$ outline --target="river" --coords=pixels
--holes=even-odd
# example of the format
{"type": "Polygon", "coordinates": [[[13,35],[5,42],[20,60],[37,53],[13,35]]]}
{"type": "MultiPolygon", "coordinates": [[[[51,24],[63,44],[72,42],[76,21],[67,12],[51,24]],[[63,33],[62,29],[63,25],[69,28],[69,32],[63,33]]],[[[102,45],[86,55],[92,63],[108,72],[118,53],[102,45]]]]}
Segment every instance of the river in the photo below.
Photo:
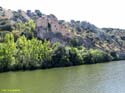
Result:
{"type": "Polygon", "coordinates": [[[113,62],[105,63],[90,65],[84,65],[72,67],[56,68],[44,70],[27,71],[9,72],[4,73],[0,73],[0,88],[1,92],[0,93],[2,93],[3,88],[4,89],[8,90],[9,89],[18,89],[21,91],[11,92],[13,91],[3,93],[125,93],[125,61],[116,61],[118,62],[113,62]]]}

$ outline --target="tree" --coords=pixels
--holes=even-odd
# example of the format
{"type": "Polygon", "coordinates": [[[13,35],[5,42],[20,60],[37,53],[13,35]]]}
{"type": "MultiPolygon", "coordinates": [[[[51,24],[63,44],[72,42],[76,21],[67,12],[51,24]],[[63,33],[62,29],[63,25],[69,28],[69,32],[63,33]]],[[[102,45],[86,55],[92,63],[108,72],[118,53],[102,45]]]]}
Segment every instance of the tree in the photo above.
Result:
{"type": "Polygon", "coordinates": [[[73,38],[72,38],[70,42],[71,46],[76,47],[81,46],[83,43],[82,39],[83,40],[81,37],[75,37],[73,38]]]}
{"type": "Polygon", "coordinates": [[[41,17],[42,16],[42,12],[41,14],[40,10],[35,10],[35,12],[37,15],[37,16],[41,17]]]}
{"type": "MultiPolygon", "coordinates": [[[[51,61],[51,57],[52,49],[49,41],[42,41],[38,40],[35,38],[34,38],[30,40],[29,40],[24,36],[23,36],[19,38],[16,44],[17,44],[17,48],[18,50],[17,55],[16,59],[17,57],[17,65],[18,69],[34,69],[44,67],[48,65],[46,63],[51,61]]],[[[48,64],[49,66],[49,63],[48,64]]]]}
{"type": "Polygon", "coordinates": [[[64,66],[68,66],[72,65],[72,64],[69,59],[69,51],[68,47],[59,46],[54,52],[52,56],[52,66],[57,67],[64,66]]]}
{"type": "Polygon", "coordinates": [[[15,61],[16,49],[16,45],[14,41],[14,37],[13,34],[9,33],[10,34],[6,34],[5,38],[5,42],[1,44],[0,45],[0,70],[8,70],[12,68],[13,66],[14,64],[15,66],[15,61]]]}
{"type": "MultiPolygon", "coordinates": [[[[33,20],[29,20],[29,21],[24,23],[23,22],[19,22],[15,24],[14,27],[16,31],[20,32],[20,35],[25,35],[26,38],[31,39],[34,37],[34,34],[35,34],[36,24],[33,20]]],[[[16,36],[16,35],[15,35],[16,36]]],[[[16,37],[15,38],[16,38],[16,37]]]]}
{"type": "Polygon", "coordinates": [[[29,39],[33,38],[34,37],[34,33],[36,28],[36,25],[34,21],[33,20],[29,20],[29,21],[25,23],[23,29],[24,29],[22,33],[22,35],[24,35],[29,39]]]}
{"type": "Polygon", "coordinates": [[[83,60],[82,56],[80,52],[82,50],[78,50],[78,48],[72,47],[71,47],[69,51],[69,59],[71,63],[72,61],[73,65],[79,65],[84,63],[83,60]]]}

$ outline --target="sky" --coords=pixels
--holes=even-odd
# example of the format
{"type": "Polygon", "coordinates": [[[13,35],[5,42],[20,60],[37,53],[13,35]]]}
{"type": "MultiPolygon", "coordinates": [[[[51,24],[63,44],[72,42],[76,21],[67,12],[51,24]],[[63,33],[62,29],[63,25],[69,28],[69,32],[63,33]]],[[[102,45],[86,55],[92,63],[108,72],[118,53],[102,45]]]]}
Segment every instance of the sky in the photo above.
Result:
{"type": "Polygon", "coordinates": [[[125,0],[0,0],[0,6],[7,9],[18,10],[18,9],[27,10],[29,9],[33,11],[36,9],[42,10],[41,11],[42,13],[47,14],[54,14],[58,19],[63,20],[70,21],[71,19],[83,21],[87,21],[97,26],[98,27],[102,28],[103,27],[107,27],[120,28],[125,29],[125,4],[125,0]]]}

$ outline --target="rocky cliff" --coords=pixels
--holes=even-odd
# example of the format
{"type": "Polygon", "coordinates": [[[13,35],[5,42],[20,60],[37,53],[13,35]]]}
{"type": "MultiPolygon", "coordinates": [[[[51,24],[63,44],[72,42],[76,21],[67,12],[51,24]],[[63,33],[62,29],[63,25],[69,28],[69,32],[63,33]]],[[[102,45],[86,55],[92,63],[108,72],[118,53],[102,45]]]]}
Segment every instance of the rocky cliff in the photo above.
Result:
{"type": "Polygon", "coordinates": [[[52,43],[59,42],[63,45],[81,46],[81,45],[87,48],[97,48],[105,51],[112,52],[121,52],[125,51],[125,31],[124,29],[106,28],[99,28],[92,24],[88,22],[84,21],[78,21],[72,20],[69,22],[67,22],[63,20],[58,20],[58,18],[54,15],[52,14],[48,15],[44,14],[39,10],[35,10],[33,13],[31,10],[23,11],[24,10],[13,11],[9,9],[5,9],[1,7],[0,8],[0,38],[2,38],[4,32],[4,34],[8,32],[14,32],[14,28],[15,24],[19,23],[23,23],[27,22],[31,20],[34,20],[36,27],[34,31],[35,32],[35,36],[40,39],[46,39],[51,41],[52,43]]]}

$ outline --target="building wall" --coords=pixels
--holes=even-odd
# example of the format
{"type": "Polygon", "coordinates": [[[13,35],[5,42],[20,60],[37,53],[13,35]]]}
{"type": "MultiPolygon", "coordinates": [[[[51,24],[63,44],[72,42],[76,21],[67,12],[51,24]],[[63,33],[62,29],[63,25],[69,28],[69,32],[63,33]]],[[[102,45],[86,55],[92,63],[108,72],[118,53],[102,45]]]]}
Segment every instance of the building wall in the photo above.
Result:
{"type": "Polygon", "coordinates": [[[36,22],[37,27],[40,27],[47,28],[48,24],[47,17],[41,17],[37,19],[36,22]]]}
{"type": "Polygon", "coordinates": [[[65,24],[59,24],[58,20],[56,20],[58,19],[54,17],[49,15],[50,16],[44,16],[36,20],[37,27],[48,28],[48,22],[51,26],[51,31],[54,32],[61,32],[63,36],[64,35],[69,37],[73,36],[72,35],[69,30],[66,26],[65,24]]]}

